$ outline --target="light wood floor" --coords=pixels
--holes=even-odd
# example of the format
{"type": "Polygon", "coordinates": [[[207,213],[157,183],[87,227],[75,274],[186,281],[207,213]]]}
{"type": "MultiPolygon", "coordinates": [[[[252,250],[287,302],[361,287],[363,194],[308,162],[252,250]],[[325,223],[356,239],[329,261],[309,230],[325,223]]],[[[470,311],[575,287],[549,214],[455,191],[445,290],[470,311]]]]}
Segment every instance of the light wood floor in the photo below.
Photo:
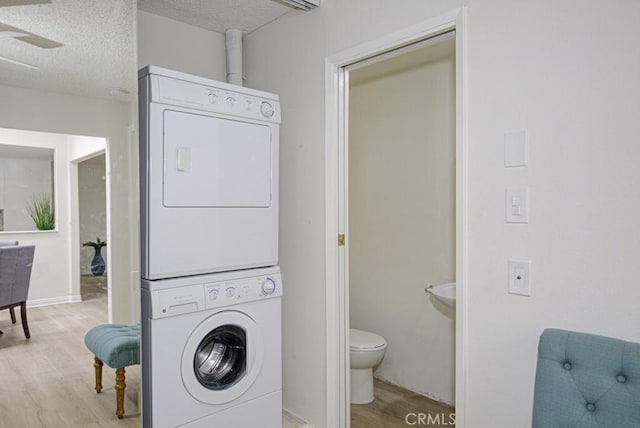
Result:
{"type": "Polygon", "coordinates": [[[375,379],[374,384],[375,401],[370,404],[364,405],[351,405],[351,428],[388,428],[414,426],[428,426],[432,428],[449,428],[455,426],[454,421],[449,415],[456,412],[453,408],[418,394],[375,379]],[[418,423],[420,417],[424,423],[418,423]]]}
{"type": "Polygon", "coordinates": [[[27,312],[31,338],[25,339],[17,310],[18,323],[12,325],[8,311],[0,311],[0,329],[5,333],[0,336],[0,378],[2,382],[0,389],[0,427],[14,428],[101,427],[140,427],[140,414],[136,404],[140,382],[139,366],[128,367],[126,371],[125,415],[123,420],[118,420],[115,414],[116,405],[115,392],[115,371],[105,365],[103,369],[103,391],[98,395],[94,389],[93,357],[84,344],[84,335],[91,327],[107,322],[106,278],[83,277],[81,292],[83,303],[65,304],[28,308],[27,312]]]}

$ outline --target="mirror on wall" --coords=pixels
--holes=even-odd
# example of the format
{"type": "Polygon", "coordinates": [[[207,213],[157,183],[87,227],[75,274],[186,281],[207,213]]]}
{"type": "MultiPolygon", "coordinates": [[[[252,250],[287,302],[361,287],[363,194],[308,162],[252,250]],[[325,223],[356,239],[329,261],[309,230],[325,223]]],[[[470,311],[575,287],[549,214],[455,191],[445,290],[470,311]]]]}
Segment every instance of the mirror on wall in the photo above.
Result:
{"type": "Polygon", "coordinates": [[[47,230],[55,230],[54,168],[54,149],[47,148],[0,144],[0,232],[13,232],[47,230]]]}

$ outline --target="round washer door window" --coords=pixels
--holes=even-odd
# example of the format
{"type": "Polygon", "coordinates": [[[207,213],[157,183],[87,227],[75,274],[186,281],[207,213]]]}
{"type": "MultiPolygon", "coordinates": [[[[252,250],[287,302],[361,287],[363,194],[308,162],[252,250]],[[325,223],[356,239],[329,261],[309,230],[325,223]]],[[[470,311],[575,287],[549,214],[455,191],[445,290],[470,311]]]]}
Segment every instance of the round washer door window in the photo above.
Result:
{"type": "Polygon", "coordinates": [[[194,372],[201,385],[211,390],[222,390],[230,387],[239,381],[246,372],[247,347],[245,330],[235,325],[225,325],[212,330],[200,343],[194,357],[194,372]]]}
{"type": "Polygon", "coordinates": [[[244,313],[233,311],[225,311],[213,315],[198,325],[188,340],[182,355],[182,376],[184,385],[190,394],[199,401],[209,404],[221,404],[229,402],[246,392],[256,379],[262,366],[264,352],[262,338],[254,320],[244,313]]]}

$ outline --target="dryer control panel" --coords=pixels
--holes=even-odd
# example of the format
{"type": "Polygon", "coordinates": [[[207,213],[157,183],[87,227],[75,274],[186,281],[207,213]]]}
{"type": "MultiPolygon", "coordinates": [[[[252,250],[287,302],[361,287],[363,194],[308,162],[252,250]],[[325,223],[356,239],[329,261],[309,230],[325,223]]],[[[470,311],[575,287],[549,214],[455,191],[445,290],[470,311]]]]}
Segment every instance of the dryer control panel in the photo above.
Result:
{"type": "Polygon", "coordinates": [[[258,93],[252,93],[251,89],[240,87],[231,87],[220,82],[210,82],[206,85],[176,79],[163,76],[151,76],[151,97],[152,101],[170,105],[192,108],[274,123],[280,123],[281,119],[279,99],[277,97],[265,98],[258,93]]]}
{"type": "Polygon", "coordinates": [[[211,309],[226,307],[264,299],[282,297],[282,282],[281,275],[276,273],[245,278],[231,278],[224,280],[184,285],[150,291],[151,309],[151,318],[155,319],[181,315],[211,309]]]}

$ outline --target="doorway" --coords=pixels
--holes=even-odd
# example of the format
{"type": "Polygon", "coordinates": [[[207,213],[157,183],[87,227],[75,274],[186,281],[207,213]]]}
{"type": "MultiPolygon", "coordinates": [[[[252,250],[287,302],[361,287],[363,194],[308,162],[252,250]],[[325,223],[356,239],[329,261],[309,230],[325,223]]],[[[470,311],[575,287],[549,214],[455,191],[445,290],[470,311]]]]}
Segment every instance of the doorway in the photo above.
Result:
{"type": "Polygon", "coordinates": [[[73,293],[79,301],[95,300],[104,306],[106,317],[105,322],[111,322],[113,310],[112,306],[111,267],[109,262],[111,253],[110,174],[107,140],[103,138],[77,136],[72,138],[72,142],[75,146],[69,158],[70,239],[71,247],[70,274],[73,293]],[[95,247],[100,247],[99,251],[104,264],[104,271],[100,274],[99,270],[91,269],[95,253],[95,247]],[[98,239],[103,243],[98,245],[98,239]]]}
{"type": "MultiPolygon", "coordinates": [[[[421,24],[370,42],[328,58],[326,70],[327,81],[326,208],[327,311],[327,408],[328,424],[339,427],[350,427],[349,343],[350,271],[349,259],[350,245],[349,175],[350,160],[349,139],[350,129],[349,72],[359,67],[375,63],[434,43],[437,37],[454,31],[455,57],[455,204],[454,278],[458,284],[456,293],[458,310],[455,314],[455,390],[456,422],[459,427],[464,426],[465,345],[466,335],[464,293],[467,266],[466,247],[467,228],[466,223],[466,102],[465,41],[464,32],[465,12],[463,8],[421,24]]],[[[420,287],[421,299],[429,300],[420,287]]],[[[385,103],[384,97],[378,103],[385,103]]]]}
{"type": "Polygon", "coordinates": [[[384,425],[401,425],[406,419],[392,402],[414,400],[413,408],[404,408],[408,418],[413,413],[445,414],[448,421],[454,405],[455,337],[455,312],[430,300],[424,289],[429,285],[455,282],[455,33],[450,32],[415,45],[407,52],[397,53],[380,61],[347,67],[348,95],[347,163],[345,168],[348,254],[345,258],[349,296],[349,330],[370,332],[380,336],[387,345],[382,362],[373,367],[375,400],[368,403],[372,390],[351,382],[350,393],[351,405],[351,427],[366,427],[369,420],[378,420],[384,425]],[[394,398],[388,398],[392,389],[394,398]]]}
{"type": "Polygon", "coordinates": [[[106,176],[105,153],[78,162],[78,217],[79,235],[82,246],[80,252],[80,293],[83,301],[108,294],[108,278],[106,267],[109,262],[103,243],[107,243],[106,236],[107,221],[106,216],[106,176]]]}

